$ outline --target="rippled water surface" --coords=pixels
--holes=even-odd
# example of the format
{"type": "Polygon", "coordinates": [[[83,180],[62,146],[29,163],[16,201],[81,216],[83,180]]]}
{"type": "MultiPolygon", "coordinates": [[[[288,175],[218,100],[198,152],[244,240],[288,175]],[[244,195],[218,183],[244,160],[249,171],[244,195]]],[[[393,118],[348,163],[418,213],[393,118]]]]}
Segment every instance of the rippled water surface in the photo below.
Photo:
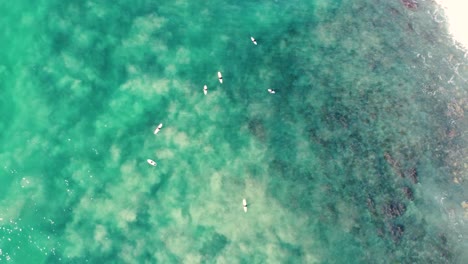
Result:
{"type": "Polygon", "coordinates": [[[421,1],[414,7],[409,0],[307,1],[300,0],[254,1],[127,1],[72,1],[42,0],[33,5],[27,0],[0,3],[0,168],[0,262],[22,263],[467,263],[468,227],[466,107],[468,71],[467,53],[450,39],[442,12],[432,1],[421,1]],[[159,122],[164,124],[158,135],[152,134],[159,122]],[[248,213],[244,213],[241,201],[248,201],[248,213]],[[223,72],[223,84],[218,82],[217,71],[223,72]],[[147,158],[157,162],[156,168],[147,164],[147,158]],[[208,87],[207,95],[202,94],[204,84],[208,87]],[[253,35],[259,45],[250,42],[253,35]]]}

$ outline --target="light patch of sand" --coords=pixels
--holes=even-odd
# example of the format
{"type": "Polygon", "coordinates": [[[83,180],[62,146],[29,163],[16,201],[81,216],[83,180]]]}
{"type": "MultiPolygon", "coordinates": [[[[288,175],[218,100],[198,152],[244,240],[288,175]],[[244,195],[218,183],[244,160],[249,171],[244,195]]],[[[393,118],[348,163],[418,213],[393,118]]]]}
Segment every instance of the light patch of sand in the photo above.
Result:
{"type": "Polygon", "coordinates": [[[175,157],[175,156],[174,152],[170,149],[158,149],[157,154],[158,159],[171,159],[175,157]]]}
{"type": "Polygon", "coordinates": [[[134,222],[136,219],[136,214],[135,210],[125,209],[121,211],[120,210],[119,216],[121,220],[125,222],[125,224],[132,222],[134,222]]]}
{"type": "Polygon", "coordinates": [[[104,240],[107,236],[107,232],[106,228],[102,225],[97,225],[94,232],[94,238],[96,241],[100,241],[104,240]]]}
{"type": "Polygon", "coordinates": [[[88,246],[85,246],[86,243],[82,235],[77,232],[75,231],[77,230],[67,228],[65,235],[67,241],[73,241],[73,244],[69,245],[64,248],[64,255],[70,258],[73,258],[81,256],[84,252],[84,249],[88,246]]]}
{"type": "Polygon", "coordinates": [[[132,160],[133,161],[128,161],[121,165],[120,170],[123,176],[129,176],[133,174],[134,173],[134,169],[136,164],[136,161],[132,160]]]}
{"type": "Polygon", "coordinates": [[[202,258],[200,254],[194,253],[189,253],[188,255],[184,257],[183,263],[202,263],[202,258]]]}
{"type": "Polygon", "coordinates": [[[165,24],[167,20],[163,17],[160,17],[154,14],[151,14],[146,16],[140,17],[134,20],[133,29],[137,30],[140,32],[146,32],[157,31],[161,29],[165,24]]]}
{"type": "Polygon", "coordinates": [[[187,216],[185,215],[183,215],[182,210],[179,208],[175,208],[177,209],[172,210],[170,215],[173,220],[173,224],[177,226],[186,226],[189,224],[189,220],[187,216]]]}
{"type": "Polygon", "coordinates": [[[172,235],[166,237],[166,248],[174,254],[181,257],[186,255],[191,251],[193,242],[191,238],[188,236],[181,233],[178,233],[175,229],[172,235]]]}
{"type": "Polygon", "coordinates": [[[102,18],[106,15],[107,15],[109,8],[108,10],[104,4],[99,4],[91,1],[87,1],[86,4],[87,12],[96,16],[100,18],[102,18]]]}
{"type": "MultiPolygon", "coordinates": [[[[173,144],[177,145],[179,147],[183,148],[189,145],[190,141],[189,137],[188,136],[185,132],[178,131],[176,127],[166,126],[165,129],[158,134],[158,136],[164,138],[161,140],[171,140],[173,144]]],[[[168,152],[166,153],[171,155],[173,155],[168,152]]]]}
{"type": "Polygon", "coordinates": [[[100,247],[103,252],[107,252],[108,251],[111,249],[112,243],[110,239],[108,239],[108,233],[106,227],[102,225],[97,225],[94,231],[94,239],[97,244],[99,244],[100,247]]]}
{"type": "Polygon", "coordinates": [[[110,149],[112,163],[116,163],[120,161],[121,153],[121,152],[120,148],[115,145],[112,145],[110,149]]]}
{"type": "Polygon", "coordinates": [[[83,69],[83,62],[79,60],[78,61],[78,57],[72,55],[65,52],[62,52],[60,55],[61,58],[65,67],[70,70],[78,72],[82,67],[83,69]]]}
{"type": "Polygon", "coordinates": [[[174,142],[181,147],[187,147],[189,144],[189,138],[185,132],[179,132],[175,134],[174,138],[174,142]]]}
{"type": "Polygon", "coordinates": [[[137,95],[145,97],[152,95],[165,93],[169,91],[169,80],[164,78],[158,79],[151,79],[147,77],[138,77],[134,79],[131,79],[121,86],[122,91],[135,93],[137,95]]]}
{"type": "Polygon", "coordinates": [[[179,64],[189,64],[190,62],[190,51],[185,48],[181,47],[177,50],[176,55],[176,62],[179,64]]]}
{"type": "Polygon", "coordinates": [[[170,76],[174,77],[176,75],[177,71],[177,66],[173,64],[167,64],[166,68],[165,66],[164,75],[166,76],[170,76]]]}
{"type": "Polygon", "coordinates": [[[168,50],[168,48],[166,44],[160,40],[153,40],[153,44],[150,49],[153,52],[157,54],[162,54],[167,52],[168,50]]]}
{"type": "Polygon", "coordinates": [[[220,173],[216,172],[211,176],[210,185],[210,186],[213,192],[216,192],[221,190],[222,182],[222,177],[220,173]]]}

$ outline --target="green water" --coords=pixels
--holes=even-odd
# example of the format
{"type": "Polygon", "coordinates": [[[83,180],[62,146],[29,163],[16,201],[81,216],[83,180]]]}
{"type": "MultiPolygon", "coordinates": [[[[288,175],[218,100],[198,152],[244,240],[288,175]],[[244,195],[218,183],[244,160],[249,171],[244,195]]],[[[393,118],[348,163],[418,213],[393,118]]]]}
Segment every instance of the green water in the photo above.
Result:
{"type": "Polygon", "coordinates": [[[34,2],[21,0],[0,3],[0,147],[0,262],[23,263],[465,263],[467,259],[468,214],[461,205],[467,199],[466,110],[468,67],[466,54],[451,41],[444,23],[438,23],[432,18],[439,8],[423,0],[415,10],[407,9],[400,1],[372,0],[344,1],[304,0],[276,1],[66,1],[46,0],[34,2]],[[158,135],[152,133],[159,122],[165,124],[158,135]],[[243,213],[242,198],[249,202],[248,213],[243,213]],[[217,81],[217,71],[223,72],[223,85],[217,81]],[[146,158],[157,161],[157,167],[148,166],[146,158]],[[256,47],[250,40],[250,35],[259,41],[256,47]],[[209,94],[202,95],[205,83],[209,94]]]}

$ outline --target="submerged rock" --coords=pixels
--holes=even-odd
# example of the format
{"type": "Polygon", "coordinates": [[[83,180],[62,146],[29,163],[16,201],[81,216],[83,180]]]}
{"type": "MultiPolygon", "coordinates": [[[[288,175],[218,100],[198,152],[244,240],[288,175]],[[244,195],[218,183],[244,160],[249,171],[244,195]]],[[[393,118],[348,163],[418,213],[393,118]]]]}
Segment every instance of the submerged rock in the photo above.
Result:
{"type": "Polygon", "coordinates": [[[462,106],[463,106],[463,102],[458,102],[454,100],[453,101],[447,104],[447,116],[457,119],[460,119],[464,117],[464,110],[462,106]]]}
{"type": "Polygon", "coordinates": [[[369,196],[367,198],[367,206],[369,211],[374,215],[375,215],[377,211],[376,210],[375,204],[373,199],[369,196]]]}
{"type": "Polygon", "coordinates": [[[404,226],[399,224],[392,224],[390,227],[390,233],[394,242],[397,243],[400,241],[403,235],[404,231],[404,226]]]}
{"type": "Polygon", "coordinates": [[[385,152],[384,155],[384,157],[388,163],[389,164],[393,167],[393,166],[397,166],[398,168],[399,164],[388,152],[385,152]]]}
{"type": "Polygon", "coordinates": [[[407,199],[411,200],[412,202],[414,199],[413,192],[411,188],[410,187],[406,187],[406,186],[402,188],[403,193],[407,199]]]}
{"type": "Polygon", "coordinates": [[[447,135],[448,139],[452,139],[456,137],[457,136],[458,136],[457,130],[454,128],[448,128],[446,132],[446,137],[447,135]]]}
{"type": "Polygon", "coordinates": [[[401,0],[401,1],[406,8],[412,9],[416,9],[418,6],[418,4],[416,0],[401,0]]]}
{"type": "Polygon", "coordinates": [[[382,238],[385,236],[384,229],[383,227],[379,227],[378,229],[377,227],[377,235],[382,238]]]}
{"type": "Polygon", "coordinates": [[[407,170],[406,174],[409,179],[415,184],[419,183],[418,182],[418,174],[416,168],[411,168],[407,170]]]}
{"type": "Polygon", "coordinates": [[[392,168],[393,170],[398,176],[403,177],[404,177],[403,173],[401,171],[399,162],[394,159],[388,152],[385,152],[384,155],[384,157],[387,162],[392,168]]]}
{"type": "Polygon", "coordinates": [[[391,201],[391,202],[385,204],[382,209],[382,213],[388,218],[393,218],[398,217],[404,214],[406,210],[406,206],[403,203],[391,201]]]}

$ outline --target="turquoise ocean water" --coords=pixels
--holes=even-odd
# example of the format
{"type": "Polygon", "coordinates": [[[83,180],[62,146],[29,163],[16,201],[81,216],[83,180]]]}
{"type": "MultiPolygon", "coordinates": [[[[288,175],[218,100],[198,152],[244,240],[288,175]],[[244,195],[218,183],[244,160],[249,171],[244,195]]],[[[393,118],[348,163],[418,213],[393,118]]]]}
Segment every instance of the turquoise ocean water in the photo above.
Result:
{"type": "Polygon", "coordinates": [[[449,36],[442,12],[432,1],[419,1],[417,8],[408,8],[399,0],[364,0],[190,1],[186,0],[160,1],[45,0],[33,1],[18,0],[0,2],[0,230],[0,263],[468,263],[468,194],[466,116],[468,81],[468,56],[449,36]],[[165,125],[157,136],[152,133],[159,122],[165,125]],[[242,198],[249,202],[248,213],[243,213],[242,198]],[[145,161],[152,158],[159,164],[154,168],[145,161]],[[217,71],[223,72],[223,85],[218,82],[217,71]],[[203,96],[203,85],[208,85],[208,95],[203,96]],[[250,42],[250,36],[257,38],[258,46],[250,42]]]}

